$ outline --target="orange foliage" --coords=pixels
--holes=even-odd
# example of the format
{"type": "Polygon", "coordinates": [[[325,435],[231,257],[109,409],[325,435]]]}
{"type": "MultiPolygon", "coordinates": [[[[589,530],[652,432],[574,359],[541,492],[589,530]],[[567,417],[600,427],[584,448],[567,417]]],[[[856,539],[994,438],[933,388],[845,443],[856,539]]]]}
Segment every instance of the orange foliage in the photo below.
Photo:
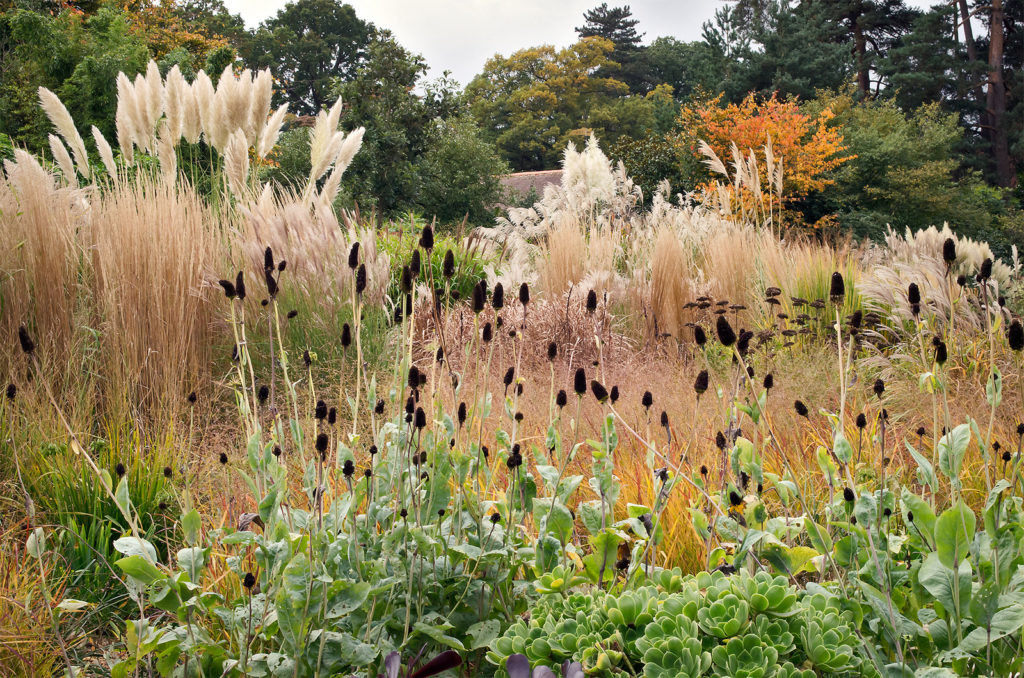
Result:
{"type": "MultiPolygon", "coordinates": [[[[698,140],[704,140],[726,164],[732,164],[732,144],[736,145],[741,154],[748,157],[753,151],[763,172],[766,165],[765,147],[770,141],[774,157],[783,159],[783,201],[793,201],[833,183],[827,173],[855,156],[842,154],[845,148],[841,131],[827,124],[834,114],[827,108],[815,118],[801,112],[795,100],[781,101],[774,96],[761,100],[750,93],[740,104],[721,105],[722,96],[700,99],[682,107],[678,120],[682,132],[676,143],[702,160],[698,150],[698,140]]],[[[763,192],[770,190],[768,183],[762,176],[763,192]]]]}
{"type": "Polygon", "coordinates": [[[175,49],[182,47],[194,55],[203,57],[212,50],[228,44],[224,37],[209,33],[201,26],[191,25],[178,14],[174,0],[117,0],[116,6],[129,16],[133,30],[142,35],[149,47],[152,56],[158,60],[175,49]]]}

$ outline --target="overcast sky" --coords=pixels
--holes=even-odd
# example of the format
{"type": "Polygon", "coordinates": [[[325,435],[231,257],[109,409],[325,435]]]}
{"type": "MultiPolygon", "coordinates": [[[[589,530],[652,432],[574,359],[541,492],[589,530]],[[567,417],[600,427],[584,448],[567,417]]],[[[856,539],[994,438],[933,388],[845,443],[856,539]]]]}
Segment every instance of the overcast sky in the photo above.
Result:
{"type": "MultiPolygon", "coordinates": [[[[408,49],[423,56],[432,69],[428,77],[437,77],[446,69],[463,85],[480,72],[487,59],[497,53],[506,55],[520,48],[544,44],[565,46],[575,41],[574,28],[583,23],[582,12],[599,4],[601,0],[348,0],[360,17],[393,32],[400,43],[408,49]]],[[[660,36],[672,36],[682,40],[694,40],[700,37],[702,24],[711,17],[723,0],[634,0],[629,3],[646,43],[660,36]]],[[[286,0],[224,0],[230,12],[241,14],[249,27],[256,26],[286,4],[286,0]]],[[[930,0],[909,0],[908,4],[926,8],[930,0]]],[[[609,6],[627,4],[621,0],[610,0],[609,6]]]]}

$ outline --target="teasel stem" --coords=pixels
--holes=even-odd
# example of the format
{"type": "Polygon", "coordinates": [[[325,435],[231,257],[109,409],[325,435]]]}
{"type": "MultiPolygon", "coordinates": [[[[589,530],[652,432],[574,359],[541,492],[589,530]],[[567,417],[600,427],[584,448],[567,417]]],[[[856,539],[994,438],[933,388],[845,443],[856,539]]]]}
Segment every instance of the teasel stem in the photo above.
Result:
{"type": "MultiPolygon", "coordinates": [[[[989,344],[989,371],[991,380],[995,379],[996,370],[994,337],[991,320],[991,311],[988,300],[988,279],[984,279],[981,283],[987,335],[989,344]]],[[[989,494],[992,488],[990,467],[991,463],[990,450],[996,410],[996,402],[994,398],[990,406],[990,414],[983,450],[983,462],[985,470],[986,490],[989,494]]]]}
{"type": "MultiPolygon", "coordinates": [[[[281,330],[279,306],[275,304],[273,308],[275,326],[278,339],[278,355],[282,370],[282,376],[291,406],[293,419],[297,425],[299,423],[298,400],[297,394],[288,374],[288,359],[282,339],[283,335],[281,330]]],[[[299,454],[301,467],[305,467],[306,463],[304,453],[303,437],[299,435],[295,441],[299,454]]],[[[278,428],[281,428],[279,412],[277,416],[278,428]]],[[[279,431],[280,438],[284,438],[283,431],[279,431]]]]}

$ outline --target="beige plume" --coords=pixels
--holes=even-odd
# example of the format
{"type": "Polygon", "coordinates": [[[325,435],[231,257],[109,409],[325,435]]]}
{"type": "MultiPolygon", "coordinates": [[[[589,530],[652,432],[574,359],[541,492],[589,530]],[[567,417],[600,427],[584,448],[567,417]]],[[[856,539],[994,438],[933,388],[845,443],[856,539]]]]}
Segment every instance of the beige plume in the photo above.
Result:
{"type": "Polygon", "coordinates": [[[174,65],[168,74],[165,85],[166,95],[166,112],[165,125],[161,133],[176,143],[182,134],[186,107],[185,96],[188,86],[177,65],[174,65]]]}
{"type": "Polygon", "coordinates": [[[157,143],[157,153],[160,165],[161,173],[166,183],[173,186],[176,182],[177,172],[176,138],[169,133],[166,125],[162,125],[157,143]]]}
{"type": "Polygon", "coordinates": [[[116,182],[118,178],[117,167],[111,147],[101,132],[96,126],[92,126],[91,130],[97,149],[108,175],[116,182]]]}
{"type": "Polygon", "coordinates": [[[88,180],[90,173],[87,154],[83,140],[77,129],[71,116],[57,95],[45,87],[40,87],[38,91],[40,101],[43,109],[60,134],[70,147],[79,170],[88,180]]]}
{"type": "Polygon", "coordinates": [[[237,128],[229,137],[224,154],[224,170],[230,188],[235,195],[240,198],[244,196],[246,188],[246,181],[249,169],[248,145],[243,131],[237,128]]]}
{"type": "Polygon", "coordinates": [[[201,69],[192,84],[192,89],[200,119],[200,126],[202,131],[206,136],[207,142],[212,145],[212,135],[210,130],[214,119],[214,102],[215,94],[212,82],[207,74],[201,69]]]}
{"type": "Polygon", "coordinates": [[[77,187],[78,183],[77,175],[73,161],[65,145],[57,135],[48,134],[49,145],[56,164],[60,167],[66,181],[70,184],[77,187]]]}
{"type": "Polygon", "coordinates": [[[287,104],[282,104],[267,121],[262,130],[257,146],[257,154],[260,158],[264,158],[269,154],[276,144],[287,113],[287,104]]]}
{"type": "Polygon", "coordinates": [[[117,87],[118,95],[116,115],[115,119],[118,143],[125,160],[130,164],[133,156],[133,147],[136,137],[133,121],[134,117],[134,88],[128,76],[124,72],[119,72],[117,78],[117,87]]]}
{"type": "Polygon", "coordinates": [[[268,68],[258,72],[252,81],[251,92],[249,124],[247,134],[250,145],[256,145],[257,139],[264,127],[270,112],[273,93],[273,79],[268,68]]]}

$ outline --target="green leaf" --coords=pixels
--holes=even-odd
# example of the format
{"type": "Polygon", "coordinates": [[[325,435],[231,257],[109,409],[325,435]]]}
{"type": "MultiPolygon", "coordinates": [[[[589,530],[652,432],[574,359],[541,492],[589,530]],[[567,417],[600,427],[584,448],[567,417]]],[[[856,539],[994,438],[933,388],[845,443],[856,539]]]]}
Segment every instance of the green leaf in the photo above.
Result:
{"type": "Polygon", "coordinates": [[[490,619],[476,623],[470,626],[466,633],[472,640],[469,650],[474,650],[489,647],[492,642],[497,638],[501,631],[501,625],[499,621],[495,619],[490,619]]]}
{"type": "Polygon", "coordinates": [[[157,552],[154,546],[148,541],[140,537],[132,536],[125,536],[114,541],[113,546],[120,553],[126,556],[139,555],[153,563],[157,563],[157,552]]]}
{"type": "Polygon", "coordinates": [[[369,582],[359,582],[335,581],[328,586],[326,618],[330,619],[344,616],[361,607],[366,600],[372,587],[369,582]]]}
{"type": "Polygon", "coordinates": [[[444,633],[440,628],[423,622],[415,622],[413,629],[427,636],[438,643],[456,650],[460,652],[465,652],[466,648],[461,641],[444,633]]]}
{"type": "Polygon", "coordinates": [[[197,510],[193,509],[181,516],[181,520],[182,528],[185,542],[190,546],[194,546],[197,544],[201,520],[200,516],[197,510]]]}
{"type": "Polygon", "coordinates": [[[917,473],[920,484],[927,485],[933,493],[938,488],[938,480],[932,463],[920,453],[907,441],[905,444],[912,457],[918,465],[917,473]]]}
{"type": "Polygon", "coordinates": [[[46,538],[45,533],[42,527],[36,527],[28,538],[26,544],[26,550],[30,556],[38,559],[42,558],[46,551],[46,538]]]}
{"type": "Polygon", "coordinates": [[[128,516],[131,511],[131,504],[127,479],[127,474],[119,482],[115,492],[115,500],[118,507],[123,515],[128,516]]]}
{"type": "Polygon", "coordinates": [[[850,443],[840,430],[835,434],[833,449],[835,455],[838,460],[844,464],[849,464],[853,455],[853,449],[850,443]]]}
{"type": "Polygon", "coordinates": [[[967,556],[969,545],[975,533],[976,521],[974,513],[961,499],[957,504],[943,512],[939,517],[936,523],[935,533],[938,556],[941,562],[951,569],[955,569],[962,560],[967,556]]]}
{"type": "Polygon", "coordinates": [[[990,376],[986,385],[986,400],[991,407],[996,408],[1000,405],[1002,398],[1002,376],[1000,371],[997,367],[993,366],[990,376]]]}
{"type": "Polygon", "coordinates": [[[124,573],[143,583],[148,585],[165,577],[165,575],[149,561],[141,555],[133,555],[120,559],[115,563],[124,573]]]}
{"type": "MultiPolygon", "coordinates": [[[[952,614],[958,607],[955,603],[953,592],[953,571],[943,566],[936,553],[932,553],[927,556],[918,573],[918,580],[922,587],[937,600],[952,614]]],[[[972,570],[969,561],[962,561],[959,568],[959,610],[968,606],[971,590],[971,582],[972,570]]]]}
{"type": "Polygon", "coordinates": [[[945,434],[937,444],[940,470],[950,479],[958,480],[962,462],[971,438],[971,432],[969,424],[961,424],[945,434]]]}
{"type": "MultiPolygon", "coordinates": [[[[913,524],[924,536],[930,546],[934,545],[934,531],[936,519],[933,511],[928,503],[904,487],[902,490],[902,502],[906,511],[912,512],[914,516],[913,524]]],[[[914,528],[908,526],[909,532],[914,532],[914,528]]],[[[904,518],[906,521],[907,516],[904,512],[904,518]]]]}
{"type": "Polygon", "coordinates": [[[976,652],[984,648],[992,642],[1016,632],[1024,625],[1024,606],[1018,605],[1011,605],[995,613],[992,618],[991,633],[987,632],[985,628],[975,628],[967,635],[957,649],[969,652],[976,652]]]}

